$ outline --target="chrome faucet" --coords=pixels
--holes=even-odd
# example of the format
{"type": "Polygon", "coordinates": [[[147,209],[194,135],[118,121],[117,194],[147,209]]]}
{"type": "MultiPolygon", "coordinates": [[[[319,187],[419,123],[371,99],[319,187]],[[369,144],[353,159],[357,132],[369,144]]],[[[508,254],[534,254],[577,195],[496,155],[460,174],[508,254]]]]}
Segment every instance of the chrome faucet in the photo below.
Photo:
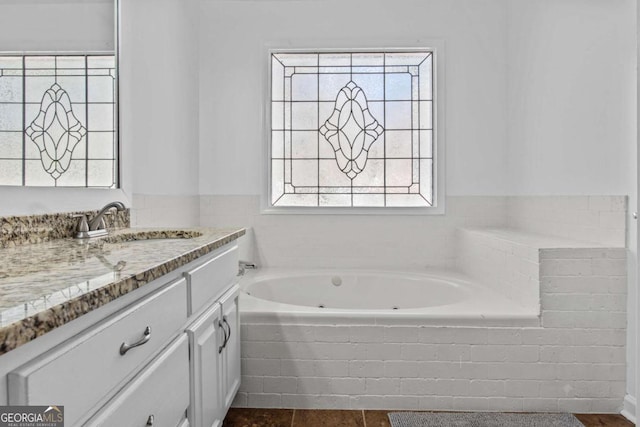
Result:
{"type": "Polygon", "coordinates": [[[240,276],[244,275],[247,269],[255,269],[258,267],[253,263],[249,262],[240,260],[242,261],[239,261],[239,267],[238,276],[240,276]]]}
{"type": "Polygon", "coordinates": [[[104,220],[104,215],[106,215],[109,210],[114,208],[118,211],[122,211],[126,209],[123,203],[118,201],[114,201],[109,203],[103,207],[95,217],[88,222],[86,215],[82,214],[72,215],[78,218],[78,223],[76,229],[76,235],[75,237],[80,239],[94,237],[104,236],[108,234],[104,220]]]}
{"type": "Polygon", "coordinates": [[[89,231],[104,230],[106,227],[104,220],[104,216],[109,209],[116,208],[118,212],[126,209],[123,203],[118,201],[114,201],[109,203],[103,207],[100,211],[89,223],[89,231]]]}

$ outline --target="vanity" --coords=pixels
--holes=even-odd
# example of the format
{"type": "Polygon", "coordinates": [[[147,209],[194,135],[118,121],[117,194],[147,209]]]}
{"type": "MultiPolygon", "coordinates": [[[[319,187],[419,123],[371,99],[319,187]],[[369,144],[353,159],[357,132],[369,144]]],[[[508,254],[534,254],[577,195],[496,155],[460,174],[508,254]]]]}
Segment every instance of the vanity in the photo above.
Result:
{"type": "Polygon", "coordinates": [[[186,230],[152,230],[120,229],[103,238],[82,241],[66,238],[0,249],[3,258],[0,278],[0,405],[64,405],[65,426],[220,426],[240,385],[240,349],[237,275],[238,271],[238,238],[245,233],[244,229],[218,229],[194,228],[186,230]]]}

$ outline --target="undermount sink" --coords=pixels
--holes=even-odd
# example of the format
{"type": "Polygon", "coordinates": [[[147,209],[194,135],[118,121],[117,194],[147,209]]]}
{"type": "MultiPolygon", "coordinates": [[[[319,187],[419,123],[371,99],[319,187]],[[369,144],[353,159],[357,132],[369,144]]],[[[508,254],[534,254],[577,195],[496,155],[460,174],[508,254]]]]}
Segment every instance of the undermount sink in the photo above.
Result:
{"type": "Polygon", "coordinates": [[[183,239],[189,239],[202,236],[201,232],[190,230],[146,230],[148,231],[131,232],[127,232],[106,237],[100,240],[106,243],[119,243],[139,241],[154,240],[183,239]]]}

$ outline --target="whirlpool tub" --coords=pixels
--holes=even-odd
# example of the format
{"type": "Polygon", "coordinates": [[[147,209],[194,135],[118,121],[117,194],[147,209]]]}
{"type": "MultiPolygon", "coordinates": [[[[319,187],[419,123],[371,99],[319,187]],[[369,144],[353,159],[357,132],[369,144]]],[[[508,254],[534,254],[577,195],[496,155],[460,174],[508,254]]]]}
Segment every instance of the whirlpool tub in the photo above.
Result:
{"type": "Polygon", "coordinates": [[[479,324],[520,325],[537,321],[539,313],[522,307],[487,287],[471,281],[466,277],[452,272],[349,270],[331,270],[325,269],[311,270],[267,269],[247,270],[241,281],[241,313],[244,321],[257,322],[291,321],[320,323],[415,324],[479,324]]]}

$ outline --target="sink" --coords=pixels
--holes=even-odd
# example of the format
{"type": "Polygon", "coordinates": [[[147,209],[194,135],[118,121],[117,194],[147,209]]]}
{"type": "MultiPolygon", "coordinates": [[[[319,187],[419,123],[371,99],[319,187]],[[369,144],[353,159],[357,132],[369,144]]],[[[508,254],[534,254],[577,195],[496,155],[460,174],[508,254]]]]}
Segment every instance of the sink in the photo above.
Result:
{"type": "Polygon", "coordinates": [[[138,241],[153,240],[182,239],[189,239],[202,236],[201,232],[190,230],[146,230],[148,231],[126,232],[109,236],[100,240],[105,243],[121,243],[138,241]]]}

